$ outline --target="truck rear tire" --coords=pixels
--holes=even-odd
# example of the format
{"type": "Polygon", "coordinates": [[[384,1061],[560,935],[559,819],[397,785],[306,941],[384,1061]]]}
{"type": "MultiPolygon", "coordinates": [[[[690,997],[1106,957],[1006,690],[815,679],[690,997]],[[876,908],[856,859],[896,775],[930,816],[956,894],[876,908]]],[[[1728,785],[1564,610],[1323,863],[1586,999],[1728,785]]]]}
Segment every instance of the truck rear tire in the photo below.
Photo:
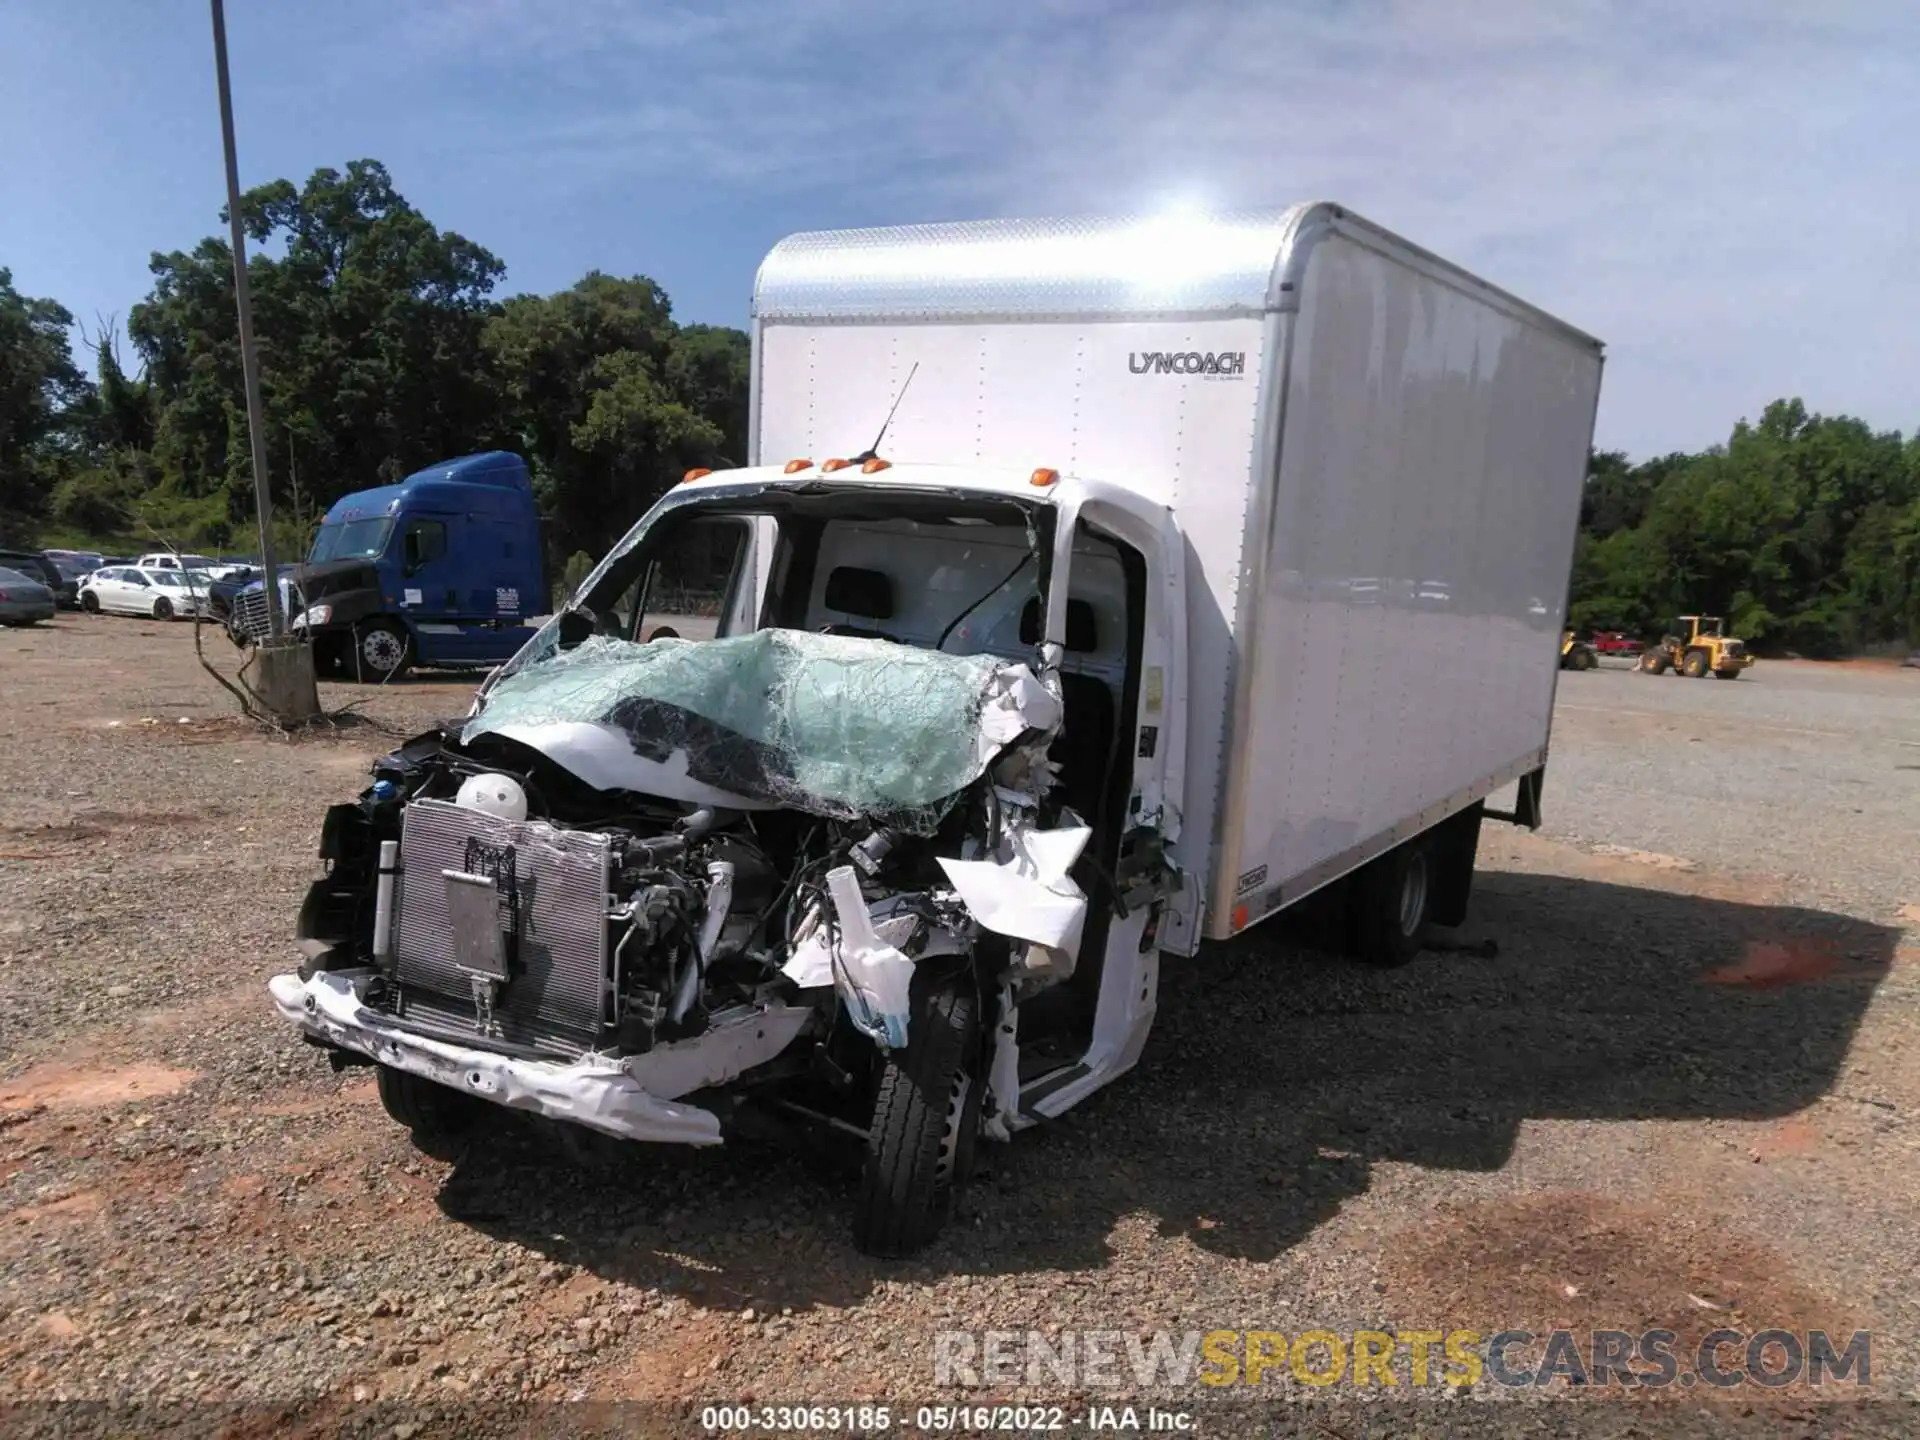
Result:
{"type": "Polygon", "coordinates": [[[1471,895],[1484,802],[1476,802],[1429,831],[1430,861],[1432,869],[1432,896],[1429,913],[1434,924],[1453,927],[1464,923],[1471,895]]]}
{"type": "Polygon", "coordinates": [[[412,645],[407,632],[394,621],[382,618],[362,622],[353,632],[353,670],[356,680],[362,683],[377,683],[400,677],[411,667],[412,645]]]}
{"type": "Polygon", "coordinates": [[[1669,660],[1664,651],[1648,651],[1641,656],[1637,668],[1642,672],[1652,674],[1661,674],[1669,667],[1669,660]]]}
{"type": "Polygon", "coordinates": [[[1434,890],[1434,868],[1429,835],[1420,835],[1369,862],[1354,876],[1348,897],[1348,927],[1351,952],[1364,963],[1379,968],[1394,968],[1412,961],[1424,946],[1434,890]]]}
{"type": "Polygon", "coordinates": [[[381,1063],[376,1068],[376,1081],[379,1098],[389,1117],[410,1132],[417,1146],[433,1155],[472,1129],[480,1104],[485,1103],[454,1089],[381,1063]]]}
{"type": "Polygon", "coordinates": [[[884,1258],[904,1258],[935,1240],[951,1212],[954,1195],[967,1179],[979,1125],[982,1078],[976,1073],[980,1019],[970,974],[922,985],[916,976],[906,1050],[883,1052],[860,1192],[853,1221],[853,1242],[863,1253],[884,1258]]]}
{"type": "Polygon", "coordinates": [[[1683,673],[1689,678],[1703,678],[1710,668],[1707,653],[1698,649],[1687,652],[1682,667],[1683,673]]]}

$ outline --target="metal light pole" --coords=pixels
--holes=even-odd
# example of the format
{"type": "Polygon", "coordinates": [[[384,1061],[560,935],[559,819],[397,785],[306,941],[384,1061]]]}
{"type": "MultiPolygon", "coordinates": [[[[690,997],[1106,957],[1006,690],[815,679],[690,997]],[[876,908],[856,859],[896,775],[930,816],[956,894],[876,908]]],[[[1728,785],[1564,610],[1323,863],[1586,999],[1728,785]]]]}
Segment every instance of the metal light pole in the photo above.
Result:
{"type": "Polygon", "coordinates": [[[249,663],[254,667],[253,697],[272,720],[304,724],[321,714],[311,648],[302,637],[288,637],[280,601],[279,578],[273,547],[265,433],[250,304],[222,0],[210,0],[223,140],[244,392],[248,417],[258,530],[269,635],[254,651],[249,663]]]}
{"type": "Polygon", "coordinates": [[[223,0],[210,0],[223,141],[245,402],[248,418],[260,553],[264,575],[270,641],[279,642],[285,634],[271,530],[271,508],[257,355],[253,335],[229,77],[223,0]]]}

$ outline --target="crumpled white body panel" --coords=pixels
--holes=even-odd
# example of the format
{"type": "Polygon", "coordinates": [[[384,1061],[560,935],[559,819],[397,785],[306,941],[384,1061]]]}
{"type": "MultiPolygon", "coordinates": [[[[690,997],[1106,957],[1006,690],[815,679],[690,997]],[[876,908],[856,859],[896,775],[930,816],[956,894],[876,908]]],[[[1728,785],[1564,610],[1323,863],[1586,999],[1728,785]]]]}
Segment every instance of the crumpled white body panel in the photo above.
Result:
{"type": "Polygon", "coordinates": [[[1045,831],[1015,827],[1010,833],[1011,855],[1005,860],[971,862],[940,857],[939,864],[976,920],[986,929],[1076,955],[1088,910],[1088,898],[1068,874],[1090,838],[1090,827],[1077,826],[1045,831]]]}
{"type": "Polygon", "coordinates": [[[282,1017],[324,1041],[497,1104],[587,1126],[618,1137],[649,1142],[709,1145],[721,1143],[719,1120],[709,1110],[673,1102],[680,1095],[725,1082],[779,1054],[792,1042],[812,1012],[805,1007],[767,1006],[693,1039],[661,1047],[626,1061],[590,1057],[571,1063],[521,1059],[414,1034],[361,1005],[346,978],[323,972],[304,982],[293,973],[274,976],[267,987],[282,1017]]]}
{"type": "Polygon", "coordinates": [[[636,753],[629,737],[613,725],[593,722],[505,723],[494,732],[535,749],[590,786],[600,790],[629,790],[695,805],[747,810],[774,809],[769,802],[747,798],[699,781],[689,774],[687,752],[676,750],[668,762],[658,762],[636,753]]]}

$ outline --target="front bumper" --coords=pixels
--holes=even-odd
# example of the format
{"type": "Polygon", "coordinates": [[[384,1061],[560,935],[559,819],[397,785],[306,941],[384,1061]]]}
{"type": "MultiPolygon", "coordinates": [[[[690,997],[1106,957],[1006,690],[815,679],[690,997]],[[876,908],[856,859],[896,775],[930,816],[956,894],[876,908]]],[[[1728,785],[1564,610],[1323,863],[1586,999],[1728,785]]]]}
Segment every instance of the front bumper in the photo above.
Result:
{"type": "Polygon", "coordinates": [[[500,1105],[582,1125],[619,1137],[639,1141],[701,1145],[721,1144],[720,1120],[710,1111],[657,1098],[644,1089],[618,1060],[590,1058],[568,1064],[514,1058],[414,1034],[360,1003],[347,979],[323,972],[304,982],[294,973],[272,977],[268,989],[282,1017],[317,1039],[500,1105]]]}

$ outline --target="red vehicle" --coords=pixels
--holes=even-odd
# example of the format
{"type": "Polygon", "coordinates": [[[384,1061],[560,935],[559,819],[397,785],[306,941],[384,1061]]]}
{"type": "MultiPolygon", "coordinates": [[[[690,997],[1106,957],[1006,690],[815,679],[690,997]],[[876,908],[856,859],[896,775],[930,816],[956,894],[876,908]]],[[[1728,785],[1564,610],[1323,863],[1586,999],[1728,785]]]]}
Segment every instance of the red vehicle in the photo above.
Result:
{"type": "Polygon", "coordinates": [[[1597,653],[1605,655],[1636,655],[1644,648],[1643,642],[1619,631],[1595,631],[1591,643],[1597,653]]]}

